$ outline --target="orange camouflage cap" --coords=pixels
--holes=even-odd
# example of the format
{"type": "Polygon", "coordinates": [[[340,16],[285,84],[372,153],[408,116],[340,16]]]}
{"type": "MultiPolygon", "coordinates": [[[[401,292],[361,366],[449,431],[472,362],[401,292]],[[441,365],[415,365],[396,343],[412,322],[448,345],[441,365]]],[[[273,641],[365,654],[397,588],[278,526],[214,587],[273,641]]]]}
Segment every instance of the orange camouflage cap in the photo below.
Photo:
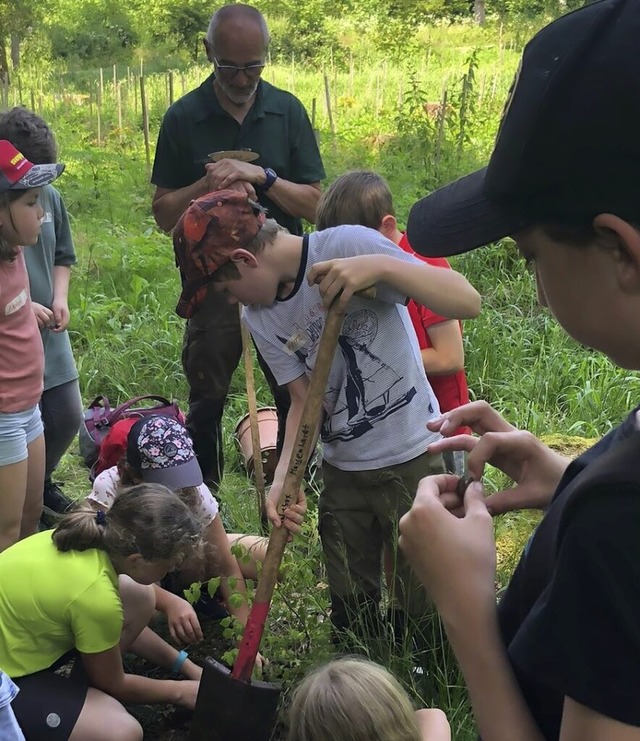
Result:
{"type": "Polygon", "coordinates": [[[182,215],[173,232],[173,243],[176,263],[180,270],[182,282],[182,291],[175,312],[184,319],[194,315],[206,297],[207,288],[217,270],[229,260],[234,250],[245,247],[258,233],[264,221],[264,209],[245,194],[232,190],[222,190],[209,193],[192,202],[182,215]]]}

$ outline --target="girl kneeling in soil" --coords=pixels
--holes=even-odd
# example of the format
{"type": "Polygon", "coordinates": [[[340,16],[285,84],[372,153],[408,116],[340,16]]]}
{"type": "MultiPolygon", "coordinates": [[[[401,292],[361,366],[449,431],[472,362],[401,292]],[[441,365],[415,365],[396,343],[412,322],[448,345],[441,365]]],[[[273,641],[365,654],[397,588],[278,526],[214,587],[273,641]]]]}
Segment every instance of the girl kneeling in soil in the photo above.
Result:
{"type": "Polygon", "coordinates": [[[12,707],[26,738],[62,741],[141,741],[142,728],[120,703],[174,703],[194,708],[202,669],[184,657],[147,627],[155,606],[155,596],[151,585],[201,547],[202,525],[177,496],[163,485],[143,484],[118,495],[108,513],[83,508],[64,516],[53,532],[45,531],[20,541],[0,554],[0,665],[20,688],[12,707]],[[121,653],[129,651],[182,675],[186,680],[161,680],[124,673],[121,653]],[[57,671],[74,656],[79,657],[70,676],[63,676],[57,671]]]}
{"type": "MultiPolygon", "coordinates": [[[[187,587],[194,582],[221,575],[220,590],[229,611],[244,627],[250,610],[246,598],[245,579],[257,579],[257,561],[263,562],[268,539],[257,536],[226,533],[218,511],[218,503],[204,483],[200,467],[195,456],[191,439],[185,427],[172,417],[161,415],[154,415],[137,420],[124,435],[112,434],[126,429],[127,419],[117,423],[103,445],[112,445],[119,465],[106,469],[95,478],[93,489],[87,500],[94,506],[107,510],[120,487],[133,485],[141,481],[158,482],[174,489],[203,522],[205,549],[202,559],[190,559],[176,576],[179,587],[187,587]],[[242,545],[247,553],[238,559],[230,552],[233,545],[242,545]],[[230,599],[233,592],[241,594],[244,600],[230,599]]],[[[202,632],[195,612],[188,602],[160,587],[156,587],[157,609],[166,613],[171,637],[183,643],[193,643],[202,639],[202,632]]],[[[293,530],[302,521],[305,507],[294,504],[285,523],[293,530]]],[[[262,657],[258,654],[257,663],[262,664],[262,657]]]]}
{"type": "Polygon", "coordinates": [[[450,728],[445,715],[440,709],[425,709],[414,711],[410,699],[397,680],[383,667],[369,660],[353,657],[347,657],[334,660],[312,671],[295,691],[289,713],[289,733],[286,741],[377,741],[451,741],[450,728]]]}

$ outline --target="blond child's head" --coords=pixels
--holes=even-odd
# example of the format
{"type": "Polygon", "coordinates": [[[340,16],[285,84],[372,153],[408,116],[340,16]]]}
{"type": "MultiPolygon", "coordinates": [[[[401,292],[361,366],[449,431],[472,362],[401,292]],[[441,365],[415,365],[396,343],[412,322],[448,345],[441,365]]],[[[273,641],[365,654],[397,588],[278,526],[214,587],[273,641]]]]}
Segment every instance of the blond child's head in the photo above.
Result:
{"type": "Polygon", "coordinates": [[[371,171],[355,170],[339,176],[320,197],[316,213],[316,226],[320,230],[345,224],[356,224],[379,230],[386,216],[395,217],[392,194],[386,181],[379,175],[371,171]]]}
{"type": "Polygon", "coordinates": [[[399,683],[384,667],[365,659],[348,657],[334,660],[311,672],[294,692],[289,715],[289,733],[287,741],[392,741],[420,741],[421,737],[414,710],[408,696],[399,683]]]}

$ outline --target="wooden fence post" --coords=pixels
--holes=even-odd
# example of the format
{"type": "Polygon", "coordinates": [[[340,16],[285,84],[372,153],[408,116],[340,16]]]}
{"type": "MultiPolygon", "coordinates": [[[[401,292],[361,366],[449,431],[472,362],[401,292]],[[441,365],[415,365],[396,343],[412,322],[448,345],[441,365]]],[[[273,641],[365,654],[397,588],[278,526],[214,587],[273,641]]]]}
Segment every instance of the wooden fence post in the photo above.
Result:
{"type": "Polygon", "coordinates": [[[102,96],[103,84],[102,73],[102,69],[100,69],[101,75],[101,83],[96,92],[96,101],[97,123],[97,140],[98,146],[102,146],[102,127],[101,114],[102,96]]]}
{"type": "Polygon", "coordinates": [[[354,61],[353,54],[350,50],[349,74],[349,97],[354,98],[354,73],[355,75],[354,66],[354,61]]]}
{"type": "Polygon", "coordinates": [[[295,94],[295,54],[292,50],[291,55],[291,72],[289,88],[291,93],[295,94]]]}
{"type": "Polygon", "coordinates": [[[444,141],[445,125],[448,91],[445,89],[441,100],[436,127],[436,145],[434,157],[434,162],[436,167],[439,165],[444,141]]]}
{"type": "Polygon", "coordinates": [[[329,119],[330,129],[332,133],[334,154],[335,154],[337,146],[336,141],[336,133],[333,118],[331,106],[331,97],[330,93],[329,80],[325,71],[323,74],[324,79],[325,95],[328,119],[329,119]]]}
{"type": "Polygon", "coordinates": [[[147,105],[145,91],[144,75],[140,75],[140,82],[141,106],[142,113],[146,160],[148,176],[150,176],[151,172],[150,150],[149,133],[149,125],[147,105]]]}
{"type": "Polygon", "coordinates": [[[119,140],[121,144],[123,140],[123,130],[122,107],[122,101],[121,96],[122,92],[121,87],[121,83],[117,81],[116,88],[116,92],[117,108],[118,118],[119,140]]]}

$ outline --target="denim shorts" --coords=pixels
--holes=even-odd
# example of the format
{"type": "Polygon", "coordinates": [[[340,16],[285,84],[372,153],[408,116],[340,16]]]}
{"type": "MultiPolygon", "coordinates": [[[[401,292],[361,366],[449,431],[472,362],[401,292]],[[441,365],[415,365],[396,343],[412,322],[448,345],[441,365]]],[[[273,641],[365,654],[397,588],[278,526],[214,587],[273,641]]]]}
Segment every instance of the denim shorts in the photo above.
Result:
{"type": "Polygon", "coordinates": [[[0,671],[0,738],[3,741],[24,741],[24,736],[15,717],[11,704],[18,692],[18,688],[7,675],[0,671]]]}
{"type": "Polygon", "coordinates": [[[35,406],[25,411],[13,413],[0,413],[0,466],[6,466],[26,460],[28,456],[27,446],[43,434],[43,426],[39,406],[35,406]]]}

